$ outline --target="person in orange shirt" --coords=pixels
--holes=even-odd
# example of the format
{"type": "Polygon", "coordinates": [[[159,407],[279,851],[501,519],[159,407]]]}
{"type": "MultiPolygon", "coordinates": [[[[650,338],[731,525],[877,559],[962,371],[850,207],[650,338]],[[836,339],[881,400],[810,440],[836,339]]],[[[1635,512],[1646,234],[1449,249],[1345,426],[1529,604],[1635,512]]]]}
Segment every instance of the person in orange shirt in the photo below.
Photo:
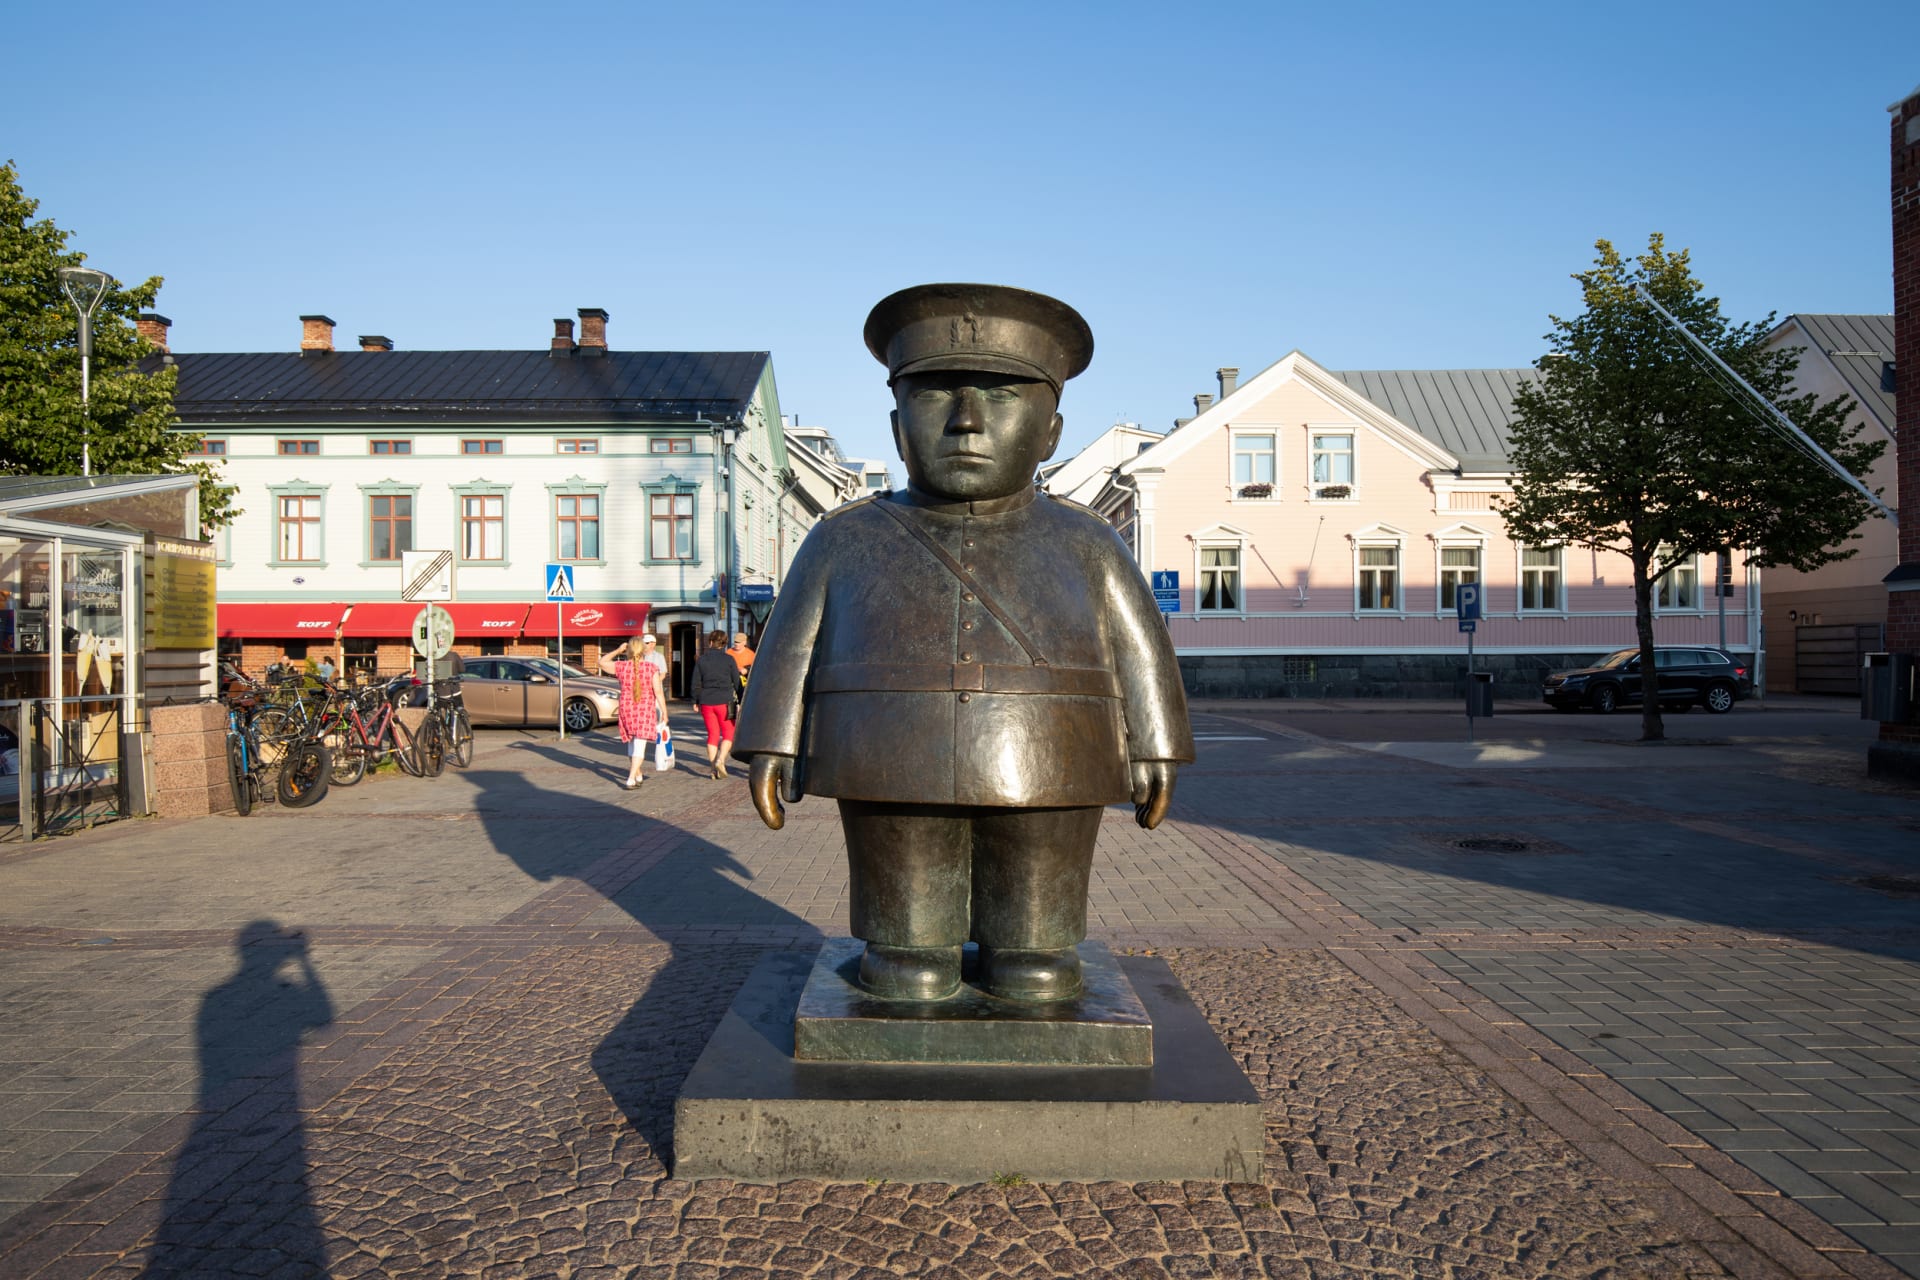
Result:
{"type": "Polygon", "coordinates": [[[748,636],[743,632],[737,632],[732,635],[733,647],[725,651],[734,661],[744,680],[755,658],[754,651],[748,647],[748,636]]]}

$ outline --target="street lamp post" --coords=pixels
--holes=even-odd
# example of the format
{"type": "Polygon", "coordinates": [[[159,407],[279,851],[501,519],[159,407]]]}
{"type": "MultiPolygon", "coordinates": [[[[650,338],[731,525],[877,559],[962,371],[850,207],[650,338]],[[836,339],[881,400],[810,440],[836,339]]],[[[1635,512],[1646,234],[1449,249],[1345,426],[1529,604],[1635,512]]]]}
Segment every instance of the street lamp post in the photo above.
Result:
{"type": "Polygon", "coordinates": [[[58,272],[62,287],[78,312],[82,383],[83,436],[82,475],[90,477],[90,363],[92,343],[92,317],[112,279],[107,273],[87,267],[62,267],[58,272]]]}

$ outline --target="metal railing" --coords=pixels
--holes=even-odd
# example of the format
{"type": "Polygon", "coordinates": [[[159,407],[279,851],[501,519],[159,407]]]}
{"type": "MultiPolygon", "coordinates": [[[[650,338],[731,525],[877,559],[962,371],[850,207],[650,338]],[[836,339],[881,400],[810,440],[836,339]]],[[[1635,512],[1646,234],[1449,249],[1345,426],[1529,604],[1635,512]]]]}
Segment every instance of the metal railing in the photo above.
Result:
{"type": "Polygon", "coordinates": [[[0,756],[0,840],[28,840],[117,819],[128,812],[122,726],[131,694],[105,694],[48,699],[0,700],[0,726],[14,741],[0,756]]]}

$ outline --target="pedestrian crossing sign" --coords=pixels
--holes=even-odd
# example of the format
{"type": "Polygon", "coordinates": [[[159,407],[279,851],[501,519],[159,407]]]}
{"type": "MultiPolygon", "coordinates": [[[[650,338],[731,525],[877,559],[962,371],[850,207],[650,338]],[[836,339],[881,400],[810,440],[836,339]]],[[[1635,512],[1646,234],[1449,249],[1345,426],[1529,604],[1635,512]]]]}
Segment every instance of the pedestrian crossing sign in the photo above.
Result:
{"type": "Polygon", "coordinates": [[[549,563],[546,567],[546,597],[548,601],[571,601],[576,598],[570,565],[549,563]]]}

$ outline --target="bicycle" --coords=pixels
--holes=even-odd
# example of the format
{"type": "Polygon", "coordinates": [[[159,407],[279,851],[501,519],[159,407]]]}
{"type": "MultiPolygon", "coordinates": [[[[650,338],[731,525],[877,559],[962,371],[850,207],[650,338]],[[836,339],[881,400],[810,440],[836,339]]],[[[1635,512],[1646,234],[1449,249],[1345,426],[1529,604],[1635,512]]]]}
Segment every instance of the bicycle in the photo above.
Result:
{"type": "Polygon", "coordinates": [[[229,786],[238,816],[245,817],[251,814],[256,793],[268,804],[277,799],[277,789],[266,786],[265,779],[269,766],[264,759],[256,736],[247,723],[246,707],[241,697],[228,702],[228,730],[226,744],[229,786]]]}
{"type": "Polygon", "coordinates": [[[333,747],[329,776],[332,782],[345,786],[356,785],[365,775],[369,763],[391,758],[412,776],[438,776],[444,759],[444,740],[438,719],[430,715],[416,734],[399,718],[399,706],[418,681],[411,674],[396,677],[355,695],[345,695],[322,716],[322,727],[333,747]]]}
{"type": "Polygon", "coordinates": [[[302,675],[275,664],[267,669],[265,683],[254,681],[234,668],[232,674],[247,684],[259,701],[249,721],[261,751],[269,764],[282,763],[286,752],[297,739],[315,736],[326,702],[318,712],[313,708],[311,693],[318,691],[330,700],[335,692],[323,683],[314,688],[307,685],[302,675]]]}
{"type": "Polygon", "coordinates": [[[464,769],[471,764],[474,746],[474,737],[471,721],[456,680],[435,682],[432,688],[433,697],[429,709],[429,717],[438,721],[441,735],[445,745],[445,758],[457,768],[464,769]],[[451,694],[445,691],[448,685],[452,690],[451,694]]]}

